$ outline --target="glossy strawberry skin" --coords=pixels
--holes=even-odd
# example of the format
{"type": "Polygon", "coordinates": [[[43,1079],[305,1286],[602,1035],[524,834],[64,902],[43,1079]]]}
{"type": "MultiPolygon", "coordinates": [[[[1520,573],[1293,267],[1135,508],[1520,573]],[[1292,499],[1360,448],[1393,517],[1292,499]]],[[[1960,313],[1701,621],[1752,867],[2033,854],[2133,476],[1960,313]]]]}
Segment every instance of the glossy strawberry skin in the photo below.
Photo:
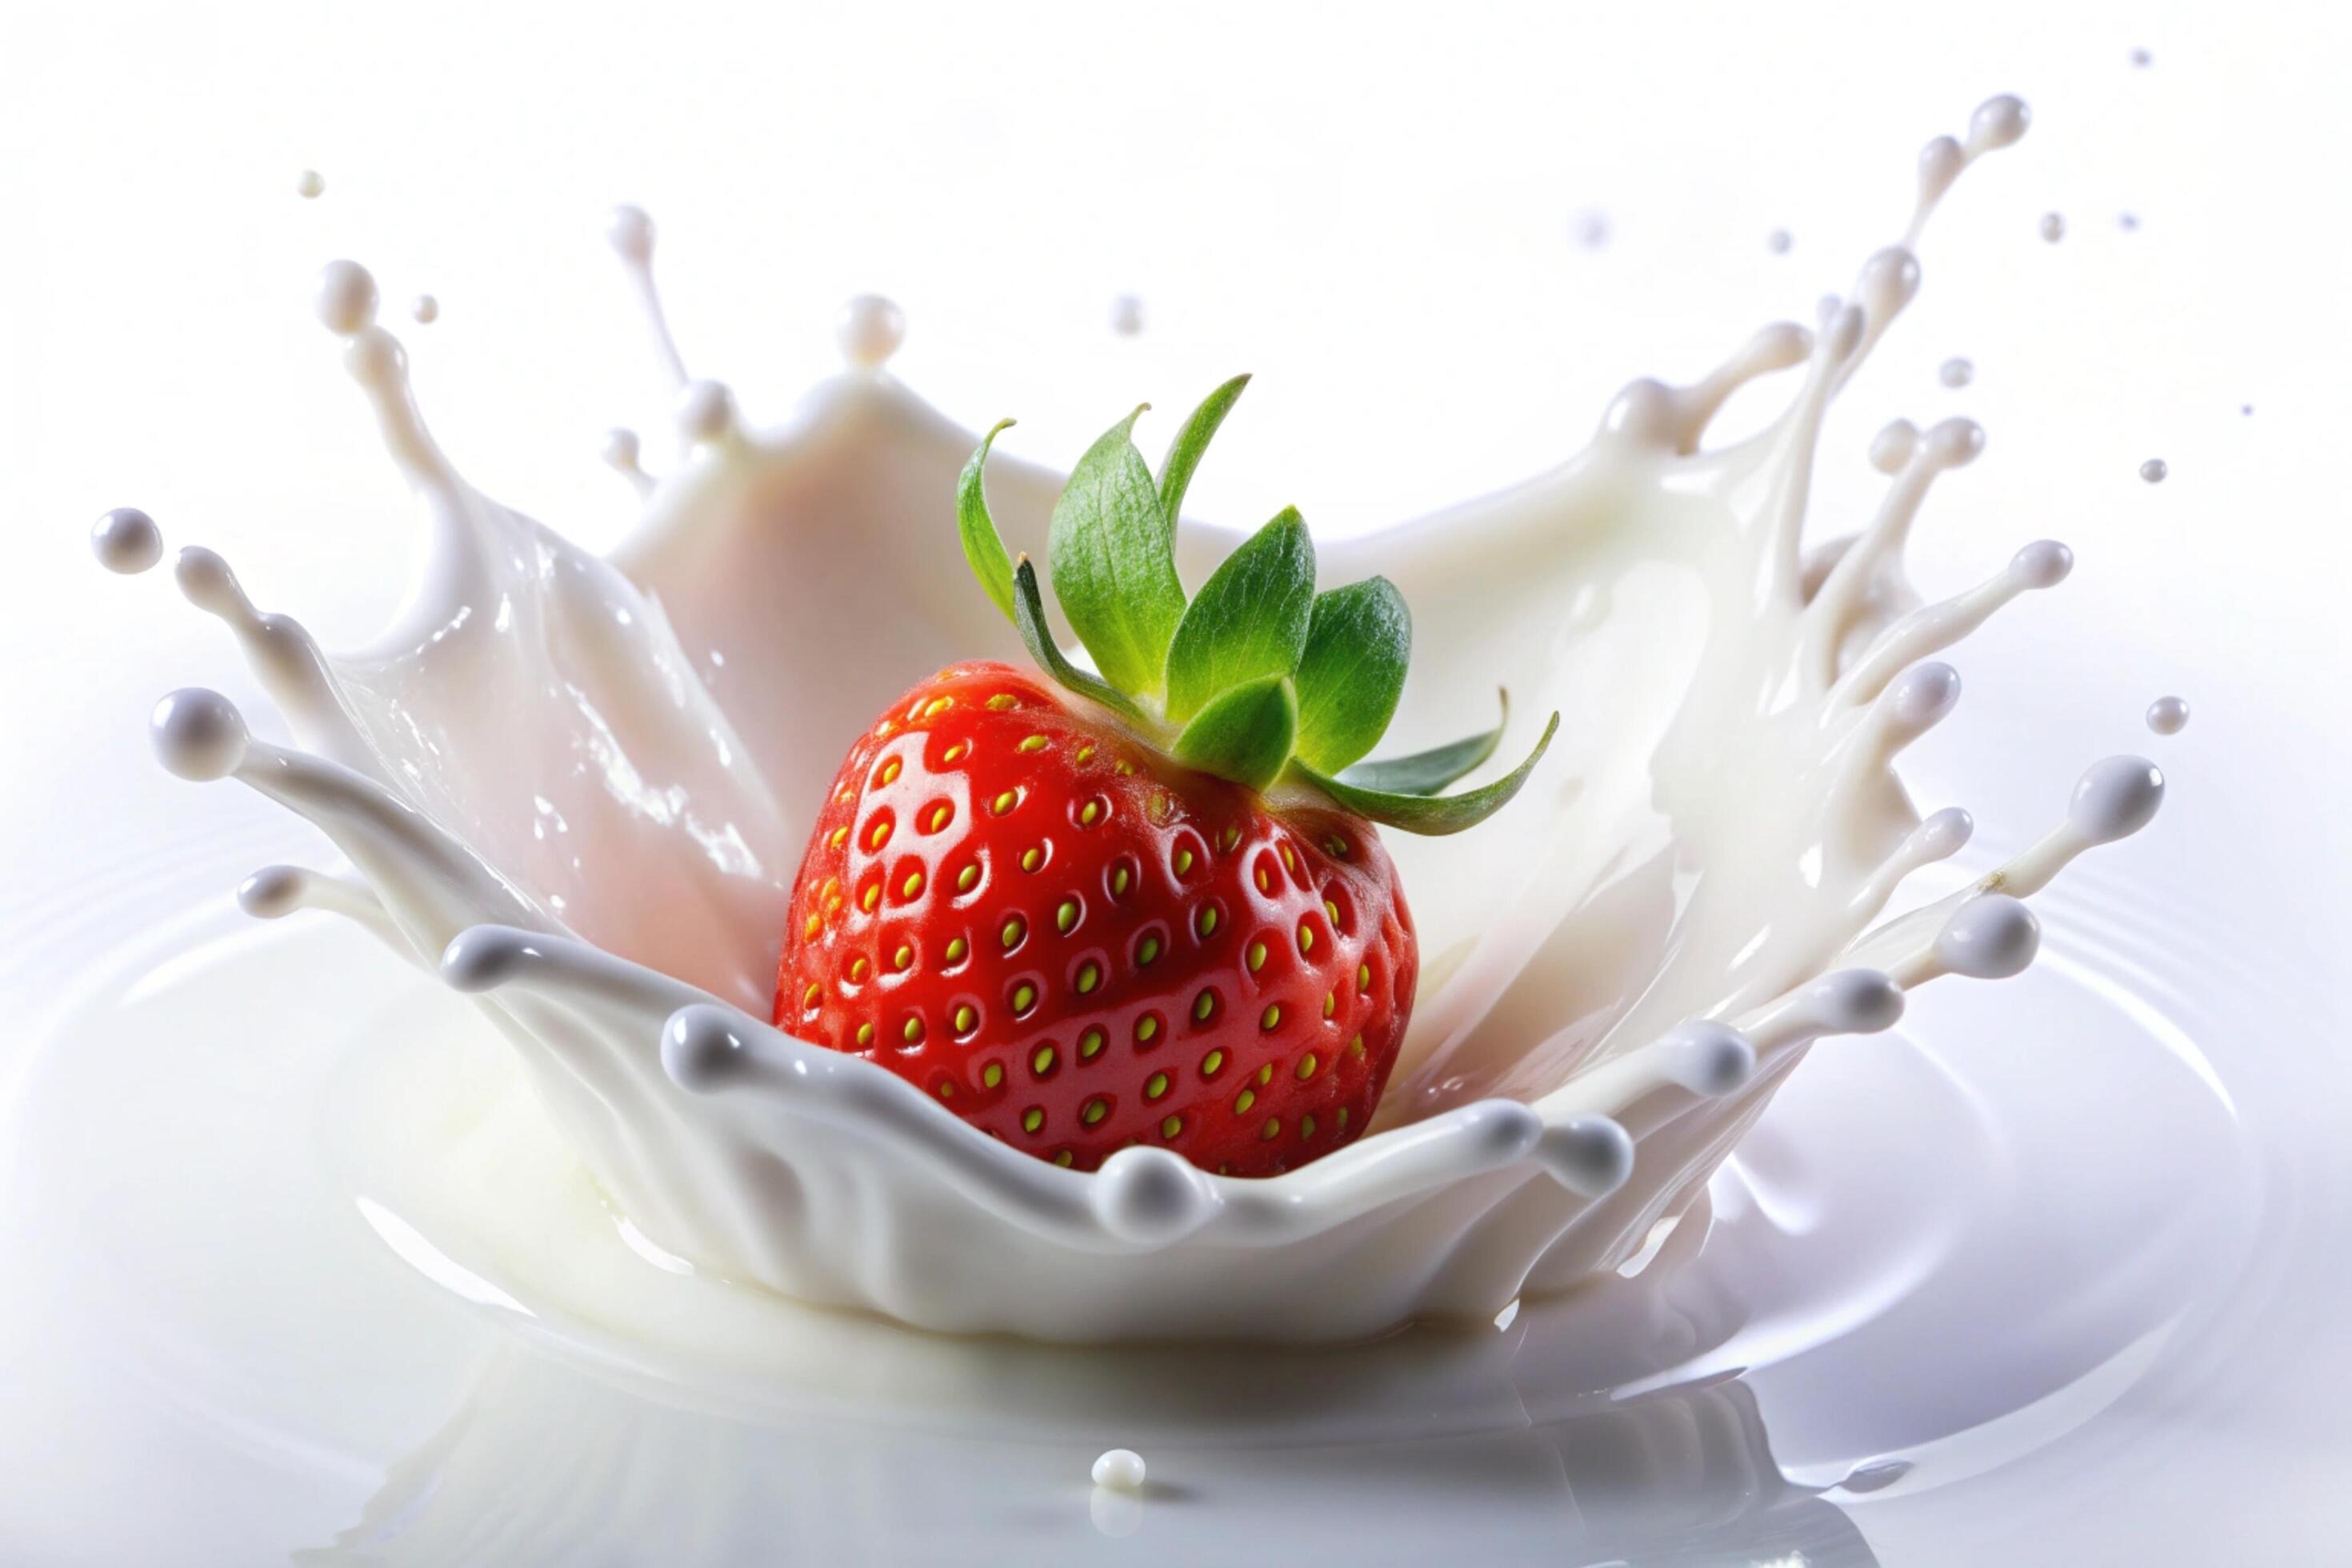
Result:
{"type": "Polygon", "coordinates": [[[910,1080],[970,1121],[1025,1152],[1086,1171],[1130,1143],[1167,1146],[1208,1171],[1254,1177],[1295,1168],[1360,1135],[1393,1065],[1414,997],[1418,949],[1392,865],[1370,824],[1329,807],[1276,811],[1253,791],[1180,766],[1021,670],[989,662],[953,666],[908,691],[851,748],[803,856],[780,960],[774,1023],[797,1037],[866,1057],[910,1080]]]}

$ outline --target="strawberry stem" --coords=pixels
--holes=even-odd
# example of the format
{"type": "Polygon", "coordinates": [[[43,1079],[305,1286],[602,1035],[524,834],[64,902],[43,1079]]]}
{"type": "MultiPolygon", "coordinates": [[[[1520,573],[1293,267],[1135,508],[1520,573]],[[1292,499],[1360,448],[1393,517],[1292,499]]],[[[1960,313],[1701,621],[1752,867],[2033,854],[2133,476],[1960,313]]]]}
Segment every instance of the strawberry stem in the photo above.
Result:
{"type": "Polygon", "coordinates": [[[1035,566],[1009,557],[987,505],[982,478],[989,451],[1009,419],[990,429],[959,476],[956,513],[964,555],[980,584],[1013,623],[1034,662],[1064,688],[1121,716],[1145,740],[1187,765],[1262,791],[1285,779],[1318,791],[1347,811],[1416,834],[1458,833],[1497,811],[1523,787],[1559,727],[1555,711],[1530,754],[1504,778],[1453,797],[1437,794],[1486,762],[1501,742],[1509,712],[1490,731],[1403,758],[1361,763],[1387,729],[1402,696],[1411,649],[1411,616],[1395,586],[1381,576],[1316,595],[1313,542],[1297,510],[1287,508],[1235,549],[1188,603],[1174,568],[1173,542],[1182,500],[1202,457],[1249,379],[1241,375],[1221,385],[1193,411],[1175,437],[1156,487],[1130,435],[1143,405],[1096,441],[1076,466],[1052,512],[1048,560],[1057,599],[1100,674],[1078,668],[1053,640],[1035,566]]]}

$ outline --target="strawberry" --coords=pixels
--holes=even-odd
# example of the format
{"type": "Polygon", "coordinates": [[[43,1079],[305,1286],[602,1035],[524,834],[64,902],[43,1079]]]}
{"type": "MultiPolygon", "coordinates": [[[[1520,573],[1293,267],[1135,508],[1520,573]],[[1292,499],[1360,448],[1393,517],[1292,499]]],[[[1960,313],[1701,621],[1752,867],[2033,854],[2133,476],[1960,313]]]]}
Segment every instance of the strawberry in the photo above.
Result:
{"type": "Polygon", "coordinates": [[[958,519],[967,559],[1053,684],[994,661],[954,665],[909,689],[851,748],[814,830],[795,885],[778,972],[774,1022],[795,1036],[886,1065],[1013,1148],[1087,1171],[1128,1144],[1156,1142],[1217,1173],[1268,1176],[1340,1147],[1365,1129],[1411,1019],[1419,955],[1402,887],[1373,824],[1445,834],[1483,821],[1518,791],[1558,725],[1508,776],[1458,796],[1436,793],[1492,755],[1502,729],[1390,763],[1360,764],[1392,717],[1405,675],[1411,625],[1400,595],[1381,577],[1317,595],[1312,546],[1298,513],[1286,510],[1243,543],[1188,602],[1175,574],[1171,544],[1184,487],[1246,377],[1221,386],[1185,424],[1156,484],[1121,421],[1082,457],[1053,513],[1048,552],[1056,596],[1099,675],[1075,667],[1048,633],[1034,567],[1008,558],[987,509],[981,476],[999,424],[976,451],[959,485],[958,519]]]}
{"type": "Polygon", "coordinates": [[[1417,962],[1412,927],[1389,857],[1361,820],[1324,806],[1277,812],[1252,789],[1184,767],[1006,665],[954,666],[912,689],[853,747],[820,821],[794,894],[800,921],[781,968],[776,1022],[806,1038],[880,1060],[1013,1145],[1088,1169],[1127,1142],[1164,1142],[1205,1168],[1255,1173],[1296,1164],[1361,1131],[1410,1016],[1417,962]]]}

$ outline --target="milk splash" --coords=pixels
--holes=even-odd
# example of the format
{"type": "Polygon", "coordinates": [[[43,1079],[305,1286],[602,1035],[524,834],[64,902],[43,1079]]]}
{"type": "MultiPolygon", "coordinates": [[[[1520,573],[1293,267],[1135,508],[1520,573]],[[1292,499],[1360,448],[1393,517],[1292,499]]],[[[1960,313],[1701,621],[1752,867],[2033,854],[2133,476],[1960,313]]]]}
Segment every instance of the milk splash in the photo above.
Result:
{"type": "MultiPolygon", "coordinates": [[[[1931,488],[1981,452],[1974,423],[1888,424],[1869,450],[1889,489],[1861,530],[1806,546],[1808,490],[1824,412],[1918,288],[1917,236],[1962,170],[2024,132],[2025,106],[2000,97],[1922,152],[1913,221],[1808,328],[1776,322],[1696,384],[1633,383],[1581,456],[1510,489],[1324,553],[1339,581],[1384,572],[1418,608],[1423,655],[1397,720],[1403,745],[1488,702],[1501,669],[1523,716],[1559,709],[1571,721],[1502,827],[1393,847],[1423,935],[1422,1000],[1372,1132],[1350,1147],[1273,1181],[1220,1179],[1147,1145],[1076,1173],[994,1142],[884,1068],[793,1040],[761,1022],[807,816],[850,738],[914,678],[953,659],[1016,656],[1008,629],[955,573],[903,570],[937,555],[956,474],[976,442],[887,374],[906,322],[887,300],[852,300],[840,325],[847,365],[774,432],[750,428],[725,385],[689,375],[654,287],[652,221],[623,207],[609,227],[673,390],[682,463],[656,479],[631,431],[608,434],[604,456],[646,499],[643,524],[604,559],[474,490],[446,459],[419,414],[368,272],[341,261],[323,272],[317,302],[433,531],[432,567],[393,627],[369,650],[329,656],[295,620],[257,609],[217,554],[182,551],[179,589],[235,636],[300,744],[265,742],[217,693],[174,691],[154,711],[158,754],[188,779],[236,778],[325,829],[358,878],[271,867],[240,891],[256,916],[320,908],[352,918],[480,1003],[647,1258],[926,1327],[1066,1340],[1361,1337],[1420,1315],[1490,1321],[1524,1295],[1561,1291],[1644,1256],[1665,1223],[1702,1211],[1706,1181],[1816,1039],[1891,1026],[1909,989],[1945,973],[2003,978],[2033,961],[2040,928],[2023,902],[2083,850],[2137,832],[2158,808],[2163,777],[2137,756],[2095,763],[2044,837],[1963,892],[1882,921],[1901,882],[1967,843],[1965,810],[1915,811],[1893,763],[1957,702],[1958,676],[1935,657],[2006,605],[2069,574],[2063,545],[2032,542],[1979,585],[1927,604],[1903,572],[1904,544],[1931,488]],[[1797,390],[1763,433],[1717,448],[1703,438],[1736,389],[1787,370],[1797,390]]],[[[1012,547],[1041,550],[1055,477],[1000,460],[991,495],[1012,547]]],[[[136,573],[161,558],[153,523],[128,510],[102,520],[93,545],[110,569],[136,573]]],[[[1187,528],[1188,576],[1215,552],[1187,528]]]]}

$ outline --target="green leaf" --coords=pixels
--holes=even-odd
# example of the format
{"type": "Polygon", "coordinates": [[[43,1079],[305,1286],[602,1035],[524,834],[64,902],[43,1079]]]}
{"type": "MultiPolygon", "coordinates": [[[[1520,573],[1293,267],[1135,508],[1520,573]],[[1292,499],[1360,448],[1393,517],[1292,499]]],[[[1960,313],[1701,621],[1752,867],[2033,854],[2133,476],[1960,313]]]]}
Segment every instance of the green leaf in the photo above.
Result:
{"type": "Polygon", "coordinates": [[[1113,710],[1148,730],[1149,721],[1129,699],[1094,676],[1071,664],[1055,643],[1047,623],[1034,569],[1025,554],[1022,555],[1013,577],[1013,621],[1033,659],[1064,688],[1113,710]]]}
{"type": "Polygon", "coordinates": [[[1307,642],[1314,599],[1315,555],[1306,525],[1295,507],[1284,510],[1240,545],[1208,579],[1183,615],[1169,647],[1166,672],[1167,716],[1171,724],[1186,722],[1220,691],[1269,675],[1288,675],[1297,669],[1307,642]]]}
{"type": "Polygon", "coordinates": [[[1166,526],[1171,540],[1179,522],[1181,505],[1193,473],[1209,444],[1252,376],[1244,372],[1219,386],[1198,405],[1180,429],[1163,462],[1160,482],[1160,497],[1166,526]]]}
{"type": "Polygon", "coordinates": [[[1297,719],[1296,696],[1290,681],[1286,675],[1273,675],[1230,689],[1211,701],[1179,735],[1172,752],[1184,764],[1261,791],[1274,783],[1290,756],[1297,719]]]}
{"type": "Polygon", "coordinates": [[[1533,752],[1511,773],[1483,787],[1454,797],[1432,797],[1365,789],[1330,778],[1295,760],[1291,768],[1346,809],[1378,823],[1421,835],[1440,836],[1460,832],[1486,819],[1515,797],[1547,749],[1559,725],[1557,711],[1550,718],[1533,752]]]}
{"type": "Polygon", "coordinates": [[[1335,774],[1369,752],[1385,731],[1399,702],[1410,656],[1411,618],[1401,593],[1385,578],[1376,577],[1322,594],[1315,599],[1305,650],[1297,677],[1300,710],[1298,753],[1314,768],[1335,774]]]}
{"type": "Polygon", "coordinates": [[[1066,617],[1108,683],[1138,698],[1158,694],[1171,638],[1186,605],[1160,505],[1148,468],[1129,437],[1133,424],[1147,404],[1107,432],[1081,457],[1054,508],[1049,531],[1048,563],[1053,586],[1066,617]]]}
{"type": "Polygon", "coordinates": [[[1496,749],[1509,721],[1507,691],[1500,691],[1502,713],[1496,726],[1488,731],[1408,756],[1357,764],[1339,773],[1340,780],[1353,786],[1385,793],[1416,795],[1433,795],[1485,763],[1496,749]]]}
{"type": "Polygon", "coordinates": [[[982,478],[985,461],[995,437],[1016,422],[1009,418],[999,421],[986,435],[961,471],[957,492],[957,521],[963,551],[975,578],[1010,620],[1015,618],[1012,564],[986,503],[982,478]]]}

